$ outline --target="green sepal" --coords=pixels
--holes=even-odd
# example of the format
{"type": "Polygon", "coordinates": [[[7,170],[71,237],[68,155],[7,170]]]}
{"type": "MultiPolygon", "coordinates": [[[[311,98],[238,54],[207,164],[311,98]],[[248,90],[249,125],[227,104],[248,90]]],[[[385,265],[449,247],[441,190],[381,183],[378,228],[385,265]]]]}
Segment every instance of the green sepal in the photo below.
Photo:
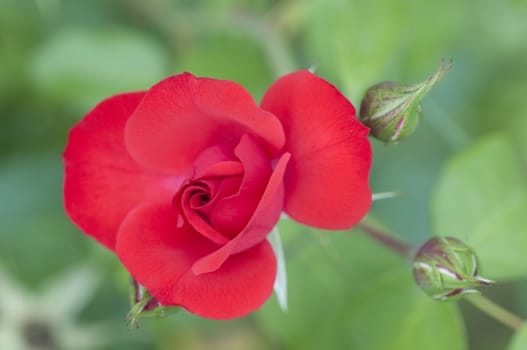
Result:
{"type": "Polygon", "coordinates": [[[147,318],[159,318],[166,317],[181,311],[182,307],[170,306],[163,306],[152,296],[148,290],[147,290],[132,278],[130,284],[129,295],[131,308],[126,317],[127,324],[131,328],[138,328],[140,319],[147,318]]]}

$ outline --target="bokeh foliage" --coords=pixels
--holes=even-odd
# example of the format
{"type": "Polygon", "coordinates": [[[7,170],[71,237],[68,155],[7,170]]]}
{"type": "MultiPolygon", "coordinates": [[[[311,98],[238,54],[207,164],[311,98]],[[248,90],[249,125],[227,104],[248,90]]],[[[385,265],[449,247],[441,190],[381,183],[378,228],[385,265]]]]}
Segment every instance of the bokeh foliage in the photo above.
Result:
{"type": "MultiPolygon", "coordinates": [[[[61,155],[69,128],[102,98],[118,92],[144,89],[165,76],[189,70],[195,74],[237,81],[247,87],[257,100],[277,75],[318,64],[318,74],[336,84],[357,106],[367,87],[384,79],[408,83],[419,82],[435,69],[442,57],[453,58],[455,66],[423,102],[424,116],[418,131],[399,145],[387,147],[375,140],[371,185],[375,192],[399,190],[404,196],[374,203],[371,214],[406,241],[417,244],[433,234],[458,236],[480,252],[484,271],[500,282],[488,290],[490,296],[527,319],[527,227],[526,223],[527,173],[527,0],[440,1],[392,0],[268,0],[239,1],[139,0],[0,0],[0,266],[38,295],[39,286],[50,277],[75,264],[88,264],[99,271],[101,283],[77,322],[84,324],[107,322],[113,339],[104,349],[390,349],[505,349],[512,332],[461,303],[465,324],[457,305],[430,301],[413,285],[407,262],[371,242],[359,232],[317,232],[289,222],[281,223],[289,274],[289,312],[281,313],[274,296],[261,310],[244,319],[222,322],[202,320],[183,312],[164,320],[145,320],[139,330],[127,331],[123,320],[127,310],[127,276],[115,257],[78,232],[63,214],[61,155]]],[[[527,348],[525,331],[515,337],[511,350],[527,348]]],[[[6,327],[0,309],[0,341],[6,327]]]]}

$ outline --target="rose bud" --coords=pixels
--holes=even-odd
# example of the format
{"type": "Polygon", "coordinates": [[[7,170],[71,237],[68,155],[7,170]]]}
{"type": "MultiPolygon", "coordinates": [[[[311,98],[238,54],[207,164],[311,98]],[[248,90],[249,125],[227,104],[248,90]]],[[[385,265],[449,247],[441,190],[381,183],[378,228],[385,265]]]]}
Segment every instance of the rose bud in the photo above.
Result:
{"type": "Polygon", "coordinates": [[[484,278],[479,275],[478,268],[478,261],[474,251],[458,239],[450,237],[433,237],[424,244],[417,252],[413,260],[413,273],[415,281],[424,292],[433,298],[439,300],[455,300],[465,294],[474,293],[479,293],[474,287],[490,285],[494,282],[484,278]]]}
{"type": "Polygon", "coordinates": [[[366,93],[361,103],[359,118],[366,126],[370,127],[372,136],[386,143],[396,143],[413,133],[417,127],[420,118],[421,110],[420,101],[433,86],[451,67],[452,61],[446,62],[442,60],[439,68],[436,73],[423,82],[418,84],[407,86],[388,81],[379,83],[369,88],[366,93]]]}

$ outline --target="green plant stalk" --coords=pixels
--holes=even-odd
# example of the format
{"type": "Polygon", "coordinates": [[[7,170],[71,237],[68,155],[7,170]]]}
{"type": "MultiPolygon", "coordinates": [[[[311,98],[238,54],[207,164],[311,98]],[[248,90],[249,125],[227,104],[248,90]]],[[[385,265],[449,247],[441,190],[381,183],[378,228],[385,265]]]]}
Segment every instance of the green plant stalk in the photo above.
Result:
{"type": "MultiPolygon", "coordinates": [[[[517,332],[521,328],[527,323],[519,317],[481,294],[472,294],[466,296],[463,298],[481,311],[485,313],[492,318],[517,332]]],[[[408,244],[377,228],[364,221],[355,226],[360,230],[385,247],[405,258],[409,257],[409,256],[412,251],[412,247],[408,244]]]]}
{"type": "Polygon", "coordinates": [[[285,43],[279,30],[274,22],[270,20],[246,11],[234,11],[216,12],[208,10],[181,10],[176,11],[170,8],[151,6],[143,13],[155,25],[172,37],[174,32],[182,31],[180,25],[186,25],[192,28],[196,27],[193,23],[201,23],[204,25],[199,26],[199,31],[211,32],[215,33],[220,29],[228,29],[237,33],[242,32],[260,46],[267,57],[271,68],[275,77],[279,77],[296,70],[296,64],[293,56],[285,43]]]}
{"type": "Polygon", "coordinates": [[[381,244],[396,253],[404,257],[409,257],[411,250],[411,246],[408,244],[374,227],[369,224],[364,222],[360,222],[356,227],[381,244]]]}
{"type": "Polygon", "coordinates": [[[464,297],[464,299],[480,310],[496,320],[516,331],[520,330],[523,326],[525,322],[516,315],[500,306],[489,299],[480,294],[472,294],[464,297]]]}

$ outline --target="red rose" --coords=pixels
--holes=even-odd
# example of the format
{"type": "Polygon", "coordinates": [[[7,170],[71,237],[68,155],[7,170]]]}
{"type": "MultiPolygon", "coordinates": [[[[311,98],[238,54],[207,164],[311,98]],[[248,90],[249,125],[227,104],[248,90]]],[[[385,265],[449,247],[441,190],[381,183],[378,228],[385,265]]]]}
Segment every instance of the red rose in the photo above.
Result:
{"type": "Polygon", "coordinates": [[[219,319],[239,317],[260,307],[272,292],[276,271],[275,256],[266,238],[277,222],[282,211],[301,223],[325,229],[347,229],[357,223],[369,209],[372,197],[367,183],[372,153],[367,139],[368,129],[356,120],[354,107],[332,85],[305,70],[279,78],[267,91],[259,108],[244,88],[232,82],[196,77],[187,73],[165,79],[147,91],[117,95],[101,102],[71,130],[65,153],[65,206],[70,217],[85,233],[116,253],[129,272],[163,305],[179,305],[200,316],[219,319]]]}

